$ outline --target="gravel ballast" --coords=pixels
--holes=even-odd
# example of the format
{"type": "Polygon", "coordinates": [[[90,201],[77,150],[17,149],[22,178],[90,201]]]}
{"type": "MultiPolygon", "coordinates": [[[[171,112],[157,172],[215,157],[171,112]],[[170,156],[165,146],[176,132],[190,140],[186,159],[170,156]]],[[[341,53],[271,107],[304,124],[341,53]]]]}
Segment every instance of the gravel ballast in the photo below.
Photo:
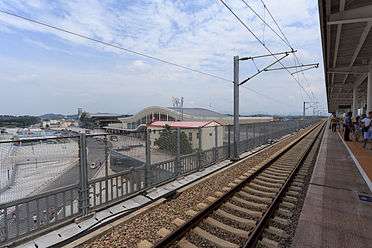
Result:
{"type": "Polygon", "coordinates": [[[191,218],[186,213],[187,210],[194,209],[195,211],[197,203],[205,202],[208,196],[214,196],[214,192],[219,191],[240,176],[245,173],[251,168],[261,163],[280,150],[304,133],[307,129],[292,135],[268,148],[245,160],[244,163],[238,163],[227,170],[222,171],[198,183],[181,193],[177,198],[169,200],[153,208],[149,211],[144,212],[113,228],[104,234],[80,246],[81,247],[101,248],[104,247],[136,247],[141,240],[147,240],[154,243],[161,238],[158,234],[158,230],[162,227],[172,230],[177,227],[171,222],[177,218],[185,220],[191,218]]]}

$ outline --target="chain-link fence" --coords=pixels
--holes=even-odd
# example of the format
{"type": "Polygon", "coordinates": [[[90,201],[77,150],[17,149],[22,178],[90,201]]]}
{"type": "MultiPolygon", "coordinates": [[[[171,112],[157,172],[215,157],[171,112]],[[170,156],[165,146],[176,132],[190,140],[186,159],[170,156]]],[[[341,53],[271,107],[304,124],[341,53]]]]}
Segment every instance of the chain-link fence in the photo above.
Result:
{"type": "Polygon", "coordinates": [[[9,140],[0,142],[0,243],[10,240],[29,233],[55,224],[78,215],[79,211],[78,207],[79,191],[78,187],[80,162],[79,155],[79,137],[59,137],[57,138],[34,138],[18,140],[9,140]]]}
{"type": "MultiPolygon", "coordinates": [[[[234,147],[233,139],[234,135],[232,126],[224,126],[214,123],[214,125],[185,127],[148,127],[147,130],[132,132],[122,130],[112,134],[81,135],[72,137],[62,137],[50,139],[34,139],[19,141],[0,141],[0,244],[14,240],[20,237],[56,224],[63,221],[71,220],[129,197],[134,194],[174,179],[205,168],[221,161],[231,158],[234,147]]],[[[261,145],[273,142],[283,136],[315,123],[318,119],[292,120],[240,125],[240,139],[238,145],[238,155],[261,145]]]]}

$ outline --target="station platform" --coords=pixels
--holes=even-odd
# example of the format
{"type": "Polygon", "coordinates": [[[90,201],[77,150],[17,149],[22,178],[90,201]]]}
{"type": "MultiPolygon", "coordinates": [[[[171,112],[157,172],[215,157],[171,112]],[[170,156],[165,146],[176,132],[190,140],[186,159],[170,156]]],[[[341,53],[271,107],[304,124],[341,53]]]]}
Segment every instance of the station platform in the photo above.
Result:
{"type": "Polygon", "coordinates": [[[329,248],[354,247],[372,247],[372,194],[370,188],[371,182],[362,166],[369,167],[372,160],[372,157],[368,157],[370,153],[357,147],[358,144],[345,144],[337,133],[333,133],[327,128],[324,135],[308,190],[306,196],[291,247],[298,248],[313,248],[325,247],[329,248]]]}

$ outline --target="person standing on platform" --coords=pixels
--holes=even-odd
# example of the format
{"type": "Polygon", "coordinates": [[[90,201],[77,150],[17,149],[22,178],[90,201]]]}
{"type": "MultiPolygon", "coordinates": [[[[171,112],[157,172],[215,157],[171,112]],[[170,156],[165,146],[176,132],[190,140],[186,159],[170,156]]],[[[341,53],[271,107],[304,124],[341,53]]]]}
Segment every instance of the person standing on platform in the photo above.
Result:
{"type": "Polygon", "coordinates": [[[361,128],[362,130],[361,124],[361,120],[359,114],[357,117],[356,115],[355,121],[353,125],[354,125],[354,138],[357,143],[360,139],[361,135],[360,136],[361,132],[361,128]]]}
{"type": "Polygon", "coordinates": [[[330,124],[331,122],[331,129],[334,134],[336,132],[337,124],[338,121],[335,113],[333,113],[331,119],[330,124]]]}
{"type": "Polygon", "coordinates": [[[352,125],[352,114],[353,113],[349,112],[345,115],[344,124],[344,140],[346,141],[350,141],[350,132],[352,125]]]}
{"type": "Polygon", "coordinates": [[[364,143],[363,147],[366,148],[367,142],[371,140],[372,140],[372,112],[371,110],[368,114],[368,116],[362,120],[363,125],[363,129],[364,143]]]}

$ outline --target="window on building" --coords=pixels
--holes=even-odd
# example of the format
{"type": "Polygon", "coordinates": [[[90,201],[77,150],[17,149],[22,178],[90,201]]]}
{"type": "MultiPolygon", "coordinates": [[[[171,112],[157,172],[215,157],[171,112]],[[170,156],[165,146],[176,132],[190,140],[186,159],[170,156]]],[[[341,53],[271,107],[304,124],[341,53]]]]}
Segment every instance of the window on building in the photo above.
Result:
{"type": "Polygon", "coordinates": [[[192,132],[189,132],[189,141],[192,141],[192,132]]]}
{"type": "Polygon", "coordinates": [[[212,136],[212,133],[209,133],[209,136],[212,136]]]}

